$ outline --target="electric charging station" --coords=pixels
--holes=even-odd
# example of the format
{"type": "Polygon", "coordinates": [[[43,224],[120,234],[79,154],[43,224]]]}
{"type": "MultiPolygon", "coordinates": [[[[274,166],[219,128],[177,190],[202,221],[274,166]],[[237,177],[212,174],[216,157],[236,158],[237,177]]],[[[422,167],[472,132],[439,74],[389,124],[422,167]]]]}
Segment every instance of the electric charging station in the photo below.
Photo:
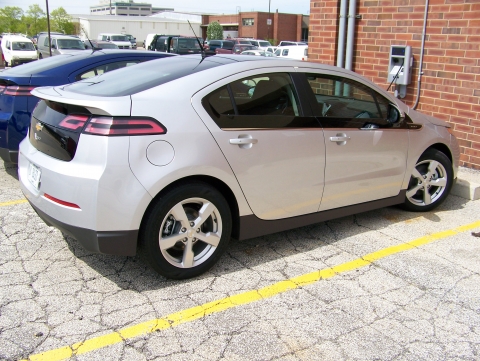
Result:
{"type": "Polygon", "coordinates": [[[411,71],[413,64],[413,59],[411,46],[393,45],[390,48],[390,53],[388,73],[388,82],[395,83],[395,96],[403,98],[406,96],[406,86],[411,83],[411,71]]]}

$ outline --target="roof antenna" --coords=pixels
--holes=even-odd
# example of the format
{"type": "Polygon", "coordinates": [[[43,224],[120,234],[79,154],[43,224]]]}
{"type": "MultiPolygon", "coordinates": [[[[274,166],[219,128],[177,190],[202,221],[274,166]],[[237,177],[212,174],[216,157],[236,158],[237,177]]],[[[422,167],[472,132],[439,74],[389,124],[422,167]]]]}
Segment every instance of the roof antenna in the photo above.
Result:
{"type": "Polygon", "coordinates": [[[82,30],[87,38],[87,39],[89,42],[92,48],[92,53],[96,51],[97,50],[101,50],[101,48],[98,48],[94,46],[90,40],[88,35],[84,28],[82,27],[84,26],[81,26],[82,30]]]}
{"type": "Polygon", "coordinates": [[[202,61],[206,56],[205,50],[204,48],[196,34],[189,20],[187,20],[188,23],[193,32],[200,47],[202,54],[202,61]]]}

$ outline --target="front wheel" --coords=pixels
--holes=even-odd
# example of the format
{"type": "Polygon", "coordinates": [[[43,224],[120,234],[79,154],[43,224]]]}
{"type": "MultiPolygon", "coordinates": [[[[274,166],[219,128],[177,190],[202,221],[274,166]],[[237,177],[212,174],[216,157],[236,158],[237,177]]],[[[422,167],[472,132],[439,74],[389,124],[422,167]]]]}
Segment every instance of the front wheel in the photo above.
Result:
{"type": "Polygon", "coordinates": [[[148,211],[142,224],[140,236],[141,250],[150,266],[165,277],[175,279],[184,279],[197,276],[207,271],[216,263],[225,250],[230,239],[232,226],[231,213],[227,201],[217,190],[205,183],[191,183],[177,186],[156,201],[152,208],[148,211]]]}
{"type": "Polygon", "coordinates": [[[448,157],[443,153],[434,149],[429,149],[419,159],[413,170],[408,187],[403,208],[412,211],[429,211],[437,207],[444,201],[451,189],[453,180],[453,173],[452,164],[448,157]]]}

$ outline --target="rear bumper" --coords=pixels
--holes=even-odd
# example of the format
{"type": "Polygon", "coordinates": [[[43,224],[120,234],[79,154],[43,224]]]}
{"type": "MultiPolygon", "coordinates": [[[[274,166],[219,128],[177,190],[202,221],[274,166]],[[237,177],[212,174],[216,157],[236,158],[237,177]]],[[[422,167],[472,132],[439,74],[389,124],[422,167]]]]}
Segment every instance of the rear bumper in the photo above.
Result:
{"type": "Polygon", "coordinates": [[[80,242],[81,245],[87,250],[91,252],[113,255],[128,256],[134,256],[136,253],[138,234],[138,230],[118,231],[97,231],[66,224],[51,217],[30,203],[32,207],[43,221],[48,225],[56,228],[80,242]]]}

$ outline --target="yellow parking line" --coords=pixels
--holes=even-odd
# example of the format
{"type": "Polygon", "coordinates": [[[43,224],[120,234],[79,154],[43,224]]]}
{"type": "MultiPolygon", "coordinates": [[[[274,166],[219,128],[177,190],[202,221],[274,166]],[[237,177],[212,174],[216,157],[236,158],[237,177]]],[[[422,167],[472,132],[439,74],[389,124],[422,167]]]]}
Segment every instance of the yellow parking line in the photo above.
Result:
{"type": "Polygon", "coordinates": [[[174,313],[159,319],[155,319],[109,333],[105,335],[96,337],[68,346],[29,356],[28,361],[57,361],[66,359],[73,356],[83,354],[115,344],[119,343],[131,338],[148,334],[158,330],[163,330],[202,318],[210,314],[221,312],[225,310],[275,296],[284,292],[311,284],[323,279],[327,279],[339,274],[367,266],[382,258],[408,250],[476,228],[480,226],[480,220],[453,229],[444,231],[418,238],[412,241],[389,247],[366,255],[358,259],[329,268],[316,271],[272,284],[261,289],[245,292],[174,313]]]}
{"type": "Polygon", "coordinates": [[[19,204],[25,203],[28,201],[25,199],[18,199],[20,200],[16,200],[0,203],[0,207],[7,206],[9,206],[19,204]]]}

